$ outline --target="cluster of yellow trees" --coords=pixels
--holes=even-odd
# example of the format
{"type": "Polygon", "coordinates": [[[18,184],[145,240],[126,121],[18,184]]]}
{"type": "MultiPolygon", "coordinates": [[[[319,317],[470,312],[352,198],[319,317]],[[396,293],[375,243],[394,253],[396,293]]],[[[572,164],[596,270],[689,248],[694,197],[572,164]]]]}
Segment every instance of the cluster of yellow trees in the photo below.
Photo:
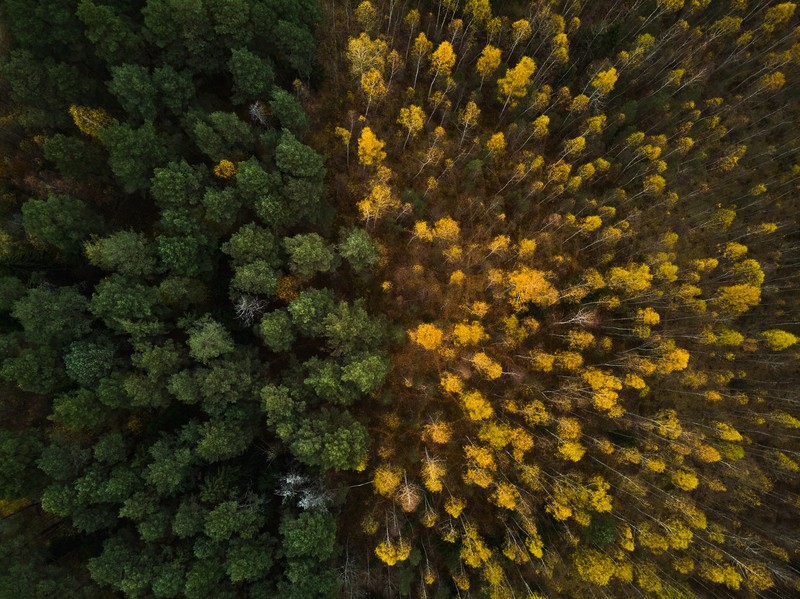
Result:
{"type": "Polygon", "coordinates": [[[800,591],[795,536],[781,524],[798,511],[797,407],[780,376],[797,377],[796,299],[785,294],[793,249],[784,235],[792,223],[791,194],[798,191],[797,141],[788,124],[796,117],[796,75],[800,62],[796,6],[790,2],[663,0],[645,3],[540,1],[491,5],[487,0],[441,0],[400,15],[396,3],[355,5],[342,57],[350,73],[342,111],[351,115],[335,131],[352,205],[384,250],[381,302],[407,329],[408,343],[394,355],[391,407],[371,417],[374,444],[367,470],[373,483],[360,524],[392,587],[404,566],[414,574],[414,596],[435,596],[435,585],[494,597],[595,596],[591,588],[613,585],[610,596],[688,597],[742,590],[754,596],[771,588],[800,591]]]}

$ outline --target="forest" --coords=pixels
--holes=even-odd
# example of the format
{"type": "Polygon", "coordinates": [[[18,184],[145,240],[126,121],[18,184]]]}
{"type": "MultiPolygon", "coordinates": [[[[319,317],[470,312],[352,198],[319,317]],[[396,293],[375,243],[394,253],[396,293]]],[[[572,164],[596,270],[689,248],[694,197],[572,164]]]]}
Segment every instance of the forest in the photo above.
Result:
{"type": "Polygon", "coordinates": [[[800,9],[776,0],[2,0],[0,15],[0,599],[323,599],[790,598],[800,590],[800,9]]]}

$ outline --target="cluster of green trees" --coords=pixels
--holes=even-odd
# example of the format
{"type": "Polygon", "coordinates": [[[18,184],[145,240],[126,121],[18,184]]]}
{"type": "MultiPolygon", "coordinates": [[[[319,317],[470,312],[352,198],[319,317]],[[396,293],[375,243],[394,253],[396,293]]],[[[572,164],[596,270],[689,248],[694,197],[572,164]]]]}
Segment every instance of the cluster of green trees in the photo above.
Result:
{"type": "Polygon", "coordinates": [[[385,324],[352,297],[380,256],[367,232],[339,221],[324,197],[325,158],[303,142],[310,124],[300,100],[319,79],[314,32],[323,14],[311,0],[101,2],[89,0],[13,0],[2,5],[2,25],[11,38],[0,63],[3,85],[2,231],[0,235],[0,375],[5,383],[0,408],[0,535],[0,596],[27,598],[53,597],[331,597],[339,583],[332,564],[337,528],[333,515],[343,498],[330,474],[357,467],[366,457],[369,435],[349,410],[379,389],[389,368],[385,353],[385,324]]]}

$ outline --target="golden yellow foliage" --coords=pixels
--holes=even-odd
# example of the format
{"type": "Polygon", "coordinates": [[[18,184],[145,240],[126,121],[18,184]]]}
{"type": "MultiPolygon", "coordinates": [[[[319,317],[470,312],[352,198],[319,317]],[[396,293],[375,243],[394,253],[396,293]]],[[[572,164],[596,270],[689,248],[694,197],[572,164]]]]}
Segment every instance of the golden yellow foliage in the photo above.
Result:
{"type": "Polygon", "coordinates": [[[490,498],[493,503],[499,507],[510,510],[515,510],[519,499],[519,493],[515,486],[509,483],[504,482],[499,484],[493,493],[490,498]]]}
{"type": "Polygon", "coordinates": [[[688,574],[692,572],[695,568],[695,564],[693,559],[687,556],[683,556],[676,559],[673,563],[673,568],[678,572],[682,574],[688,574]]]}
{"type": "Polygon", "coordinates": [[[640,264],[632,263],[627,268],[617,267],[612,267],[607,274],[605,280],[609,288],[629,295],[633,295],[641,293],[649,289],[653,278],[649,267],[645,264],[640,264]]]}
{"type": "Polygon", "coordinates": [[[448,443],[452,434],[452,427],[445,422],[437,421],[425,425],[424,429],[424,437],[429,438],[433,443],[442,444],[448,443]]]}
{"type": "Polygon", "coordinates": [[[369,166],[377,166],[386,158],[386,154],[383,150],[385,143],[377,138],[370,127],[365,127],[362,131],[358,143],[358,154],[360,163],[369,166]]]}
{"type": "Polygon", "coordinates": [[[234,176],[237,172],[237,168],[235,164],[227,159],[222,159],[218,164],[214,166],[213,172],[216,177],[222,179],[228,179],[234,176]]]}
{"type": "Polygon", "coordinates": [[[563,459],[574,462],[579,462],[586,452],[586,450],[580,443],[573,441],[559,443],[558,450],[559,454],[563,459]]]}
{"type": "Polygon", "coordinates": [[[699,482],[696,474],[690,470],[683,469],[673,472],[672,477],[672,481],[675,485],[677,487],[685,491],[692,491],[698,486],[699,482]]]}
{"type": "Polygon", "coordinates": [[[482,425],[478,434],[478,438],[489,445],[495,450],[501,450],[507,446],[512,440],[513,429],[508,424],[492,421],[482,425]]]}
{"type": "Polygon", "coordinates": [[[462,346],[467,346],[476,345],[489,338],[483,327],[478,321],[466,322],[467,321],[455,325],[453,333],[457,345],[462,346]]]}
{"type": "Polygon", "coordinates": [[[484,420],[490,417],[495,413],[491,405],[480,392],[476,390],[472,390],[461,395],[460,400],[470,419],[474,421],[484,420]]]}
{"type": "Polygon", "coordinates": [[[637,321],[643,324],[650,326],[654,326],[660,323],[660,315],[653,308],[647,307],[643,309],[637,309],[636,317],[637,321]]]}
{"type": "Polygon", "coordinates": [[[400,207],[400,201],[394,194],[391,187],[384,182],[377,181],[372,187],[369,195],[356,205],[363,219],[367,221],[380,218],[389,211],[400,207]]]}
{"type": "Polygon", "coordinates": [[[424,486],[430,491],[436,493],[441,492],[443,487],[442,480],[446,474],[446,469],[442,461],[425,457],[422,461],[422,466],[421,473],[424,486]]]}
{"type": "Polygon", "coordinates": [[[483,352],[478,352],[472,356],[472,363],[475,368],[488,379],[493,380],[499,378],[503,373],[501,364],[491,359],[488,355],[483,352]]]}
{"type": "Polygon", "coordinates": [[[572,516],[572,509],[568,506],[556,500],[550,500],[546,506],[546,512],[552,515],[555,520],[564,521],[568,519],[572,516]]]}
{"type": "Polygon", "coordinates": [[[567,417],[563,417],[559,419],[557,430],[557,435],[563,439],[569,440],[578,439],[581,434],[581,426],[578,419],[567,417]]]}
{"type": "Polygon", "coordinates": [[[467,460],[473,463],[479,468],[492,471],[496,470],[496,465],[493,453],[490,448],[483,446],[469,444],[464,447],[464,453],[467,460]]]}
{"type": "MultiPolygon", "coordinates": [[[[606,115],[597,115],[586,119],[586,125],[588,132],[598,134],[602,132],[606,125],[607,119],[606,115]]],[[[596,167],[590,164],[584,166],[592,166],[592,173],[596,167]]]]}
{"type": "Polygon", "coordinates": [[[465,591],[470,589],[470,579],[467,573],[463,573],[452,574],[452,578],[457,588],[465,591]]]}
{"type": "Polygon", "coordinates": [[[703,562],[699,569],[699,574],[703,577],[712,582],[719,584],[723,584],[729,588],[734,590],[738,590],[743,579],[740,573],[731,566],[727,564],[720,564],[716,562],[703,562]]]}
{"type": "Polygon", "coordinates": [[[361,87],[368,100],[366,113],[368,114],[371,103],[380,101],[386,94],[388,89],[384,81],[383,76],[379,70],[372,68],[361,75],[361,87]]]}
{"type": "Polygon", "coordinates": [[[467,503],[464,499],[451,496],[445,501],[444,507],[445,511],[453,518],[458,518],[466,507],[467,503]]]}
{"type": "Polygon", "coordinates": [[[474,525],[467,523],[464,527],[464,532],[462,536],[462,545],[460,553],[460,557],[466,565],[477,569],[483,563],[490,559],[492,553],[474,525]]]}
{"type": "Polygon", "coordinates": [[[434,238],[452,242],[457,240],[460,234],[460,228],[457,222],[450,217],[445,217],[440,219],[434,224],[433,235],[434,238]]]}
{"type": "Polygon", "coordinates": [[[407,107],[401,108],[397,123],[404,127],[408,132],[408,136],[414,137],[422,130],[425,122],[425,114],[421,107],[413,104],[407,107]]]}
{"type": "Polygon", "coordinates": [[[349,38],[346,54],[348,60],[350,64],[351,73],[353,76],[360,77],[365,72],[371,69],[375,69],[382,74],[385,64],[385,58],[388,53],[388,46],[385,41],[378,39],[373,40],[367,33],[363,32],[356,38],[349,38]]]}
{"type": "Polygon", "coordinates": [[[375,470],[373,481],[373,485],[377,493],[385,497],[391,497],[399,486],[402,478],[402,473],[400,469],[386,464],[382,464],[375,470]]]}
{"type": "Polygon", "coordinates": [[[86,106],[70,105],[69,111],[74,123],[82,133],[91,137],[98,138],[100,131],[110,126],[114,123],[114,119],[102,108],[94,108],[86,106]]]}
{"type": "Polygon", "coordinates": [[[578,575],[584,580],[593,584],[600,586],[607,586],[615,570],[615,565],[613,560],[606,554],[594,549],[586,548],[581,548],[573,556],[573,562],[577,570],[578,575]]]}
{"type": "Polygon", "coordinates": [[[437,348],[442,344],[443,338],[443,330],[432,324],[427,323],[419,325],[416,329],[408,331],[410,339],[427,350],[433,350],[437,348]]]}
{"type": "Polygon", "coordinates": [[[775,92],[779,90],[785,85],[786,79],[782,72],[776,70],[775,72],[765,75],[759,79],[758,84],[761,89],[772,92],[775,92]]]}
{"type": "Polygon", "coordinates": [[[505,539],[502,550],[503,555],[513,562],[519,564],[524,564],[530,561],[530,559],[524,546],[520,546],[516,539],[507,533],[505,539]]]}
{"type": "Polygon", "coordinates": [[[630,552],[634,550],[635,546],[632,531],[629,525],[625,524],[621,529],[621,538],[619,542],[620,547],[625,550],[630,552]]]}
{"type": "Polygon", "coordinates": [[[717,462],[722,459],[720,453],[713,447],[709,445],[702,444],[697,448],[696,453],[699,460],[703,462],[710,463],[717,462]]]}
{"type": "Polygon", "coordinates": [[[468,467],[464,475],[463,479],[465,483],[474,485],[486,489],[495,481],[489,471],[475,467],[468,467]]]}
{"type": "Polygon", "coordinates": [[[773,351],[782,351],[794,345],[798,342],[798,337],[786,331],[778,329],[772,329],[761,333],[762,336],[766,341],[767,346],[773,351]]]}
{"type": "Polygon", "coordinates": [[[523,267],[510,273],[508,279],[511,289],[509,301],[515,309],[520,310],[529,302],[544,307],[551,305],[558,301],[558,292],[555,287],[546,280],[544,272],[526,267],[523,267]]]}
{"type": "Polygon", "coordinates": [[[483,48],[480,56],[477,61],[476,66],[477,73],[481,76],[482,80],[493,75],[499,66],[501,61],[501,49],[488,45],[483,48]]]}
{"type": "Polygon", "coordinates": [[[405,539],[400,539],[395,542],[390,540],[382,541],[375,549],[376,556],[388,566],[392,566],[399,562],[404,561],[410,556],[411,550],[411,545],[409,541],[405,539]]]}
{"type": "Polygon", "coordinates": [[[550,118],[545,115],[539,115],[531,124],[531,132],[533,137],[537,139],[542,139],[548,136],[549,131],[548,127],[550,122],[550,118]]]}
{"type": "Polygon", "coordinates": [[[516,99],[524,97],[531,82],[531,79],[536,69],[536,64],[529,56],[523,56],[515,67],[508,69],[504,77],[498,79],[498,97],[499,101],[504,102],[504,107],[510,105],[512,107],[516,106],[516,99]]]}
{"type": "Polygon", "coordinates": [[[490,154],[494,156],[498,156],[504,152],[506,148],[506,143],[504,134],[502,132],[498,132],[493,134],[486,144],[486,147],[490,154]]]}
{"type": "Polygon", "coordinates": [[[599,475],[589,478],[589,504],[592,510],[602,513],[612,511],[612,506],[613,498],[608,492],[612,486],[599,475]]]}
{"type": "Polygon", "coordinates": [[[607,70],[598,72],[591,84],[600,94],[606,95],[612,91],[618,78],[617,69],[615,68],[611,68],[607,70]]]}

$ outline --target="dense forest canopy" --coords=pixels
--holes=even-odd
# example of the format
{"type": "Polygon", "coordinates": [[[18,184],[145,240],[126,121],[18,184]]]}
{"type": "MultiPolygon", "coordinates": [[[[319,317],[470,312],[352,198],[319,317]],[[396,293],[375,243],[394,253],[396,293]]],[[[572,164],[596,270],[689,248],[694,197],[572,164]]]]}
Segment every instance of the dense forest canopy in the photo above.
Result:
{"type": "Polygon", "coordinates": [[[185,597],[190,598],[471,597],[537,599],[561,597],[793,597],[800,591],[800,410],[797,397],[800,345],[798,188],[800,183],[800,14],[795,3],[770,0],[372,0],[139,0],[7,0],[1,4],[0,207],[0,598],[185,597]]]}

